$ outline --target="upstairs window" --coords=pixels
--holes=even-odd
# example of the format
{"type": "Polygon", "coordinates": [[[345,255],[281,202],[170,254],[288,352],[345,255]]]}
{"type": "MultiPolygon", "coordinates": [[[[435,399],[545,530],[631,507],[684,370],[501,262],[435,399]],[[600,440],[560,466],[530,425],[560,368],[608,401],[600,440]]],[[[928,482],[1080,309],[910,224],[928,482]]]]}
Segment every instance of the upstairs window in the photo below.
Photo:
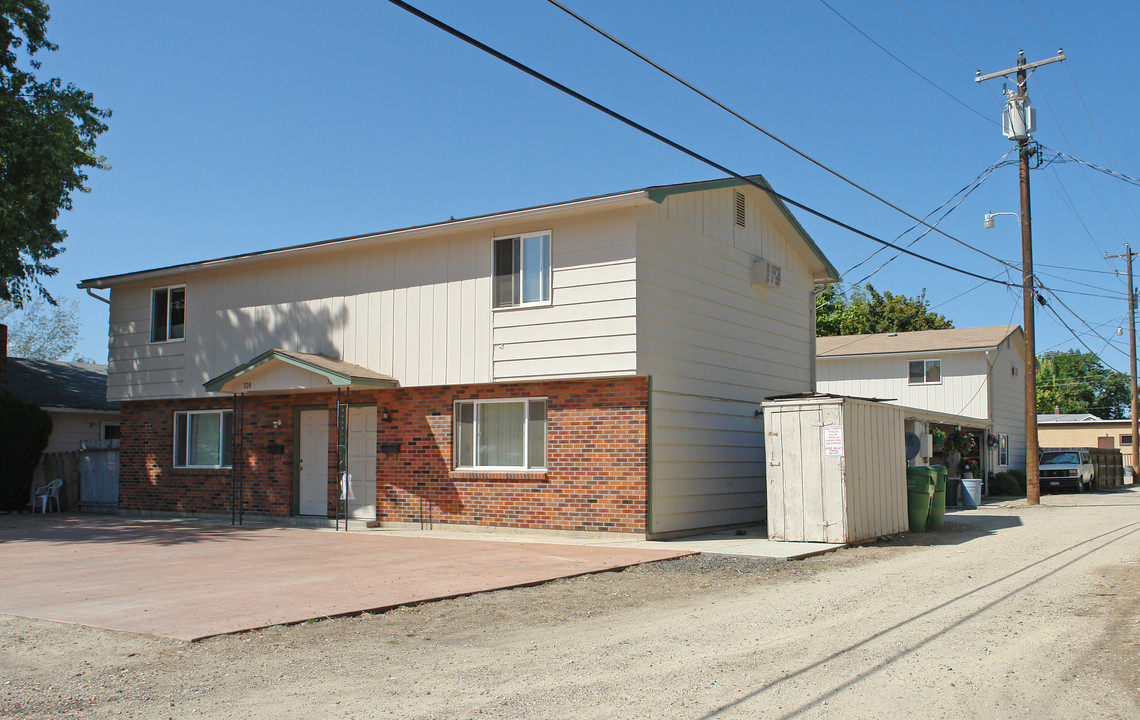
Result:
{"type": "Polygon", "coordinates": [[[942,380],[941,367],[941,361],[937,359],[932,360],[917,360],[909,362],[908,382],[912,385],[929,384],[940,384],[942,380]]]}
{"type": "Polygon", "coordinates": [[[185,307],[185,285],[172,287],[156,288],[152,290],[151,329],[151,342],[161,342],[184,339],[185,307]]]}
{"type": "Polygon", "coordinates": [[[549,232],[495,239],[493,265],[494,270],[493,307],[499,308],[550,303],[551,268],[550,252],[551,236],[549,232]]]}

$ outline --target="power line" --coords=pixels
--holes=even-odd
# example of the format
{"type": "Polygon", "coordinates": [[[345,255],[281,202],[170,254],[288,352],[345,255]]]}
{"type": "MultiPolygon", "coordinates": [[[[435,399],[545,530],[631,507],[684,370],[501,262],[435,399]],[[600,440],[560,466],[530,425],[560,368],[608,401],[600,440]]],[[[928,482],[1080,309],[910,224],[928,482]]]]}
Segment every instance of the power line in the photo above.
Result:
{"type": "MultiPolygon", "coordinates": [[[[546,0],[551,4],[592,30],[729,114],[808,161],[865,194],[914,221],[945,237],[1000,263],[1006,262],[990,255],[945,232],[926,221],[937,209],[921,219],[847,177],[765,129],[747,117],[718,100],[601,28],[556,0],[546,0]]],[[[894,238],[897,242],[905,232],[894,238]]]]}
{"type": "Polygon", "coordinates": [[[788,197],[693,150],[652,130],[516,60],[413,6],[401,0],[389,0],[389,2],[432,25],[595,109],[668,146],[723,173],[752,186],[772,197],[855,234],[942,268],[973,278],[1002,285],[1010,283],[990,280],[986,277],[919,254],[889,242],[788,197]]]}
{"type": "Polygon", "coordinates": [[[975,109],[934,82],[895,55],[857,26],[850,20],[824,0],[818,0],[825,6],[862,36],[890,57],[921,79],[966,109],[990,123],[1001,126],[998,122],[975,109]]]}
{"type": "Polygon", "coordinates": [[[1140,178],[1138,178],[1121,173],[1110,168],[1103,167],[1091,162],[1083,160],[1072,155],[1065,153],[1041,144],[1042,148],[1054,153],[1065,160],[1077,163],[1108,175],[1117,179],[1133,185],[1140,186],[1140,178]]]}
{"type": "Polygon", "coordinates": [[[1057,40],[1045,27],[1029,7],[1024,0],[1019,0],[1021,4],[1024,8],[1054,45],[1060,48],[1061,44],[1057,40]]]}
{"type": "MultiPolygon", "coordinates": [[[[969,66],[973,70],[980,72],[980,68],[973,62],[952,46],[939,34],[920,19],[911,11],[898,0],[894,0],[895,4],[917,23],[969,66]]],[[[986,87],[989,91],[996,104],[1004,107],[1005,101],[999,97],[991,85],[986,84],[986,87]]]]}
{"type": "Polygon", "coordinates": [[[971,0],[971,2],[980,13],[1005,37],[1016,50],[1021,50],[1022,46],[1019,44],[987,13],[985,11],[975,0],[971,0]]]}
{"type": "MultiPolygon", "coordinates": [[[[995,172],[997,168],[1002,166],[1006,157],[1017,148],[1011,148],[1002,158],[999,162],[992,165],[941,205],[926,216],[927,219],[940,210],[961,194],[957,202],[933,224],[936,226],[956,209],[995,172]]],[[[853,284],[858,285],[871,278],[891,262],[899,257],[897,253],[880,265],[876,269],[853,284]]],[[[1014,268],[1013,264],[989,254],[965,243],[958,242],[964,246],[981,254],[986,257],[999,263],[1014,268]]],[[[842,274],[846,275],[867,262],[884,249],[881,246],[865,258],[842,274]]],[[[909,248],[928,235],[930,230],[921,233],[905,246],[909,248]]],[[[914,225],[906,230],[894,239],[896,243],[905,235],[918,226],[914,225]]],[[[928,225],[932,230],[936,228],[928,225]]]]}

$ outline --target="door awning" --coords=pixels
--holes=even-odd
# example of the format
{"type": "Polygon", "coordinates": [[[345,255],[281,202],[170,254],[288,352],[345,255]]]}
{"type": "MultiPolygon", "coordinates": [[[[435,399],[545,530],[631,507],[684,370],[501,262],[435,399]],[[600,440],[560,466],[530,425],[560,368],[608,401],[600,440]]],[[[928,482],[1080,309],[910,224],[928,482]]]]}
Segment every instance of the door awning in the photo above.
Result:
{"type": "Polygon", "coordinates": [[[399,388],[399,382],[393,377],[359,366],[322,355],[277,349],[272,349],[203,384],[207,392],[244,393],[260,393],[321,390],[331,390],[342,387],[357,388],[399,388]]]}

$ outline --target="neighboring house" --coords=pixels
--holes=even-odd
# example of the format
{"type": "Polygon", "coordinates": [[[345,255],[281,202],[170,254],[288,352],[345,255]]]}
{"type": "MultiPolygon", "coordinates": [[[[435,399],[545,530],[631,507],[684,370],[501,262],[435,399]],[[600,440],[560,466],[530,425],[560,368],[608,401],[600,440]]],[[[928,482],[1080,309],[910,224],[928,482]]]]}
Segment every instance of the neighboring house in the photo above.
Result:
{"type": "Polygon", "coordinates": [[[1131,465],[1133,450],[1131,419],[1103,420],[1092,414],[1044,414],[1038,416],[1038,428],[1039,446],[1043,448],[1070,447],[1109,448],[1120,448],[1124,465],[1131,465]]]}
{"type": "Polygon", "coordinates": [[[839,275],[783,204],[740,180],[725,180],[651,188],[484,216],[83,281],[80,288],[111,289],[109,398],[123,402],[120,508],[129,511],[229,514],[240,488],[240,509],[253,515],[333,517],[337,501],[337,469],[347,466],[351,479],[349,514],[388,525],[434,523],[657,535],[764,521],[764,438],[759,406],[766,396],[809,391],[814,339],[813,287],[839,275]]]}
{"type": "Polygon", "coordinates": [[[52,415],[53,429],[45,452],[50,453],[78,450],[83,441],[119,438],[119,402],[108,400],[107,383],[107,366],[87,363],[7,357],[7,328],[0,324],[0,390],[7,390],[26,402],[34,402],[52,415]]]}
{"type": "MultiPolygon", "coordinates": [[[[923,412],[911,413],[911,420],[927,429],[937,427],[945,432],[959,428],[975,437],[979,451],[974,457],[981,461],[983,472],[1025,468],[1026,437],[1023,333],[1019,326],[1003,326],[818,338],[817,345],[817,388],[819,392],[880,399],[923,412]]],[[[928,449],[927,458],[944,461],[935,447],[928,449]]]]}
{"type": "Polygon", "coordinates": [[[1094,421],[1100,421],[1103,419],[1090,413],[1068,414],[1062,414],[1058,412],[1050,414],[1037,414],[1037,420],[1038,424],[1049,423],[1074,423],[1094,421]]]}

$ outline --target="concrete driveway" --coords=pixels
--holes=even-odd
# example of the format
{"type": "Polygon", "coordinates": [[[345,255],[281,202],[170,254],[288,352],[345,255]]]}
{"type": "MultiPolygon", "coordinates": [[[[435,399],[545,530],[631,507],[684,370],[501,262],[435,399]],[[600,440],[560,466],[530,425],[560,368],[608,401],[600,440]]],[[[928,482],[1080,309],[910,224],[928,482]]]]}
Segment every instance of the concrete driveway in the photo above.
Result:
{"type": "Polygon", "coordinates": [[[351,533],[281,527],[237,527],[171,520],[127,520],[115,517],[23,514],[0,516],[0,613],[188,640],[323,617],[348,614],[541,582],[692,554],[690,550],[674,550],[391,536],[381,533],[351,533]]]}

